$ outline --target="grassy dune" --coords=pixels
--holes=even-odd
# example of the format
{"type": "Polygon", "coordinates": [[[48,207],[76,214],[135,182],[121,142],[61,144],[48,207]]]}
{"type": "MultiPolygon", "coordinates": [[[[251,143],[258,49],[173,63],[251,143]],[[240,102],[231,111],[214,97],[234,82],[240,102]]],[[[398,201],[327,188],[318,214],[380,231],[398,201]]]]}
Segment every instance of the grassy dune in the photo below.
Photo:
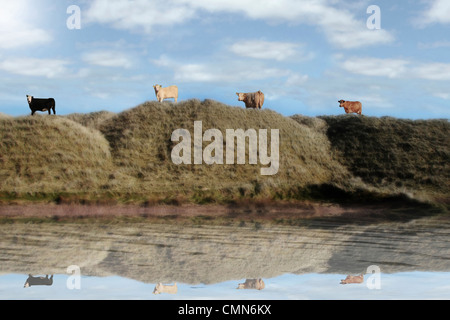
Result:
{"type": "MultiPolygon", "coordinates": [[[[388,197],[394,194],[407,194],[428,199],[447,199],[449,194],[449,125],[447,120],[414,121],[394,119],[348,116],[311,118],[300,115],[285,117],[271,110],[251,110],[228,106],[212,100],[189,100],[177,104],[149,102],[117,114],[104,111],[87,114],[74,114],[66,116],[0,117],[0,194],[4,202],[14,199],[57,201],[112,201],[142,203],[227,203],[252,199],[260,201],[284,199],[338,201],[388,197]],[[171,134],[176,129],[188,129],[193,139],[193,123],[202,120],[204,130],[215,128],[224,134],[224,157],[226,140],[225,129],[280,129],[280,169],[275,176],[261,176],[260,171],[262,165],[176,165],[171,162],[171,150],[177,143],[171,141],[171,134]]],[[[203,142],[205,147],[211,142],[203,142]]]]}
{"type": "Polygon", "coordinates": [[[339,116],[341,117],[320,117],[328,124],[327,135],[332,145],[332,149],[338,154],[339,161],[349,169],[354,176],[358,176],[366,183],[382,189],[415,194],[436,199],[448,200],[450,193],[450,126],[448,120],[411,120],[386,117],[379,118],[367,117],[339,116]]]}
{"type": "Polygon", "coordinates": [[[53,117],[38,116],[34,117],[6,118],[0,120],[0,191],[14,195],[30,197],[64,193],[78,193],[86,191],[97,192],[107,180],[108,172],[114,169],[108,142],[98,131],[87,128],[77,123],[62,117],[53,117]]]}

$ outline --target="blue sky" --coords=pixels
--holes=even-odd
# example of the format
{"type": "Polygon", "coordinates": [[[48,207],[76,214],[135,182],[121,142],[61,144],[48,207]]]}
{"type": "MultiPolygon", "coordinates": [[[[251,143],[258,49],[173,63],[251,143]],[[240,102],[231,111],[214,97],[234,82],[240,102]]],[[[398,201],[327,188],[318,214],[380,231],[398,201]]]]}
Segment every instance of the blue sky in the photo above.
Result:
{"type": "Polygon", "coordinates": [[[342,114],[343,110],[338,107],[338,100],[360,100],[363,104],[363,113],[370,116],[389,116],[415,119],[450,118],[450,0],[405,0],[399,1],[367,0],[195,0],[65,0],[0,0],[2,4],[0,15],[0,112],[16,116],[30,114],[25,95],[56,98],[58,114],[105,110],[119,112],[155,98],[153,84],[178,85],[181,99],[213,99],[235,106],[244,106],[237,99],[236,92],[264,91],[266,97],[265,107],[285,115],[302,114],[310,116],[342,114]],[[73,15],[66,10],[71,4],[80,7],[81,29],[69,29],[66,22],[73,15]],[[375,12],[366,10],[374,4],[380,9],[380,29],[369,29],[367,23],[375,12]]]}

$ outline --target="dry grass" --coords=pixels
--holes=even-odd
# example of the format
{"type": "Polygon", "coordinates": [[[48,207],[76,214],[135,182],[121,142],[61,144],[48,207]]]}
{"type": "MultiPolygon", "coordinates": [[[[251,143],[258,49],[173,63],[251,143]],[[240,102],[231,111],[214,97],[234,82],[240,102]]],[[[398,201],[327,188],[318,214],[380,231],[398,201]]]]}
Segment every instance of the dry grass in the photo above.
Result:
{"type": "Polygon", "coordinates": [[[99,132],[88,128],[59,116],[36,116],[5,119],[0,119],[0,191],[5,193],[24,194],[31,196],[37,194],[82,192],[99,190],[107,181],[108,171],[113,171],[111,156],[108,143],[99,132]]]}
{"type": "MultiPolygon", "coordinates": [[[[353,117],[322,117],[314,118],[301,116],[285,117],[271,110],[255,110],[228,106],[212,100],[188,100],[177,104],[149,102],[117,114],[105,111],[86,114],[73,114],[66,116],[0,117],[0,199],[55,200],[59,203],[88,202],[129,202],[145,204],[220,203],[241,203],[245,201],[299,200],[358,201],[374,198],[387,199],[393,193],[413,193],[418,190],[429,195],[449,199],[449,126],[447,120],[412,121],[387,118],[353,117]],[[210,128],[218,129],[224,134],[224,148],[226,143],[226,129],[280,129],[280,166],[278,174],[271,176],[261,176],[261,165],[174,165],[171,159],[171,150],[177,143],[171,141],[171,134],[176,129],[188,129],[193,134],[194,121],[203,121],[203,132],[210,128]]],[[[204,142],[204,148],[211,142],[204,142]]]]}
{"type": "MultiPolygon", "coordinates": [[[[337,181],[347,174],[346,170],[330,157],[330,146],[326,136],[300,125],[291,119],[269,110],[258,111],[227,106],[211,100],[202,101],[190,100],[176,105],[150,102],[124,112],[104,122],[100,129],[110,143],[114,160],[121,173],[129,177],[126,188],[132,193],[161,191],[165,193],[180,194],[198,192],[204,195],[209,193],[214,199],[242,196],[246,197],[271,196],[277,192],[284,193],[288,188],[337,181]],[[225,129],[280,129],[280,167],[278,175],[265,177],[260,174],[261,165],[174,165],[171,160],[171,150],[175,144],[170,140],[172,132],[176,129],[183,128],[189,130],[193,139],[193,126],[195,120],[203,120],[203,131],[213,128],[218,129],[224,134],[224,144],[226,144],[225,129]]],[[[211,143],[204,141],[204,147],[211,143]]]]}
{"type": "Polygon", "coordinates": [[[327,134],[338,160],[348,168],[354,176],[360,177],[364,182],[375,187],[392,191],[423,195],[434,198],[441,198],[447,201],[450,193],[450,123],[446,120],[419,120],[397,119],[389,117],[368,117],[344,116],[332,117],[328,116],[320,118],[327,123],[327,134]]]}
{"type": "Polygon", "coordinates": [[[106,111],[100,111],[98,112],[94,112],[85,114],[79,113],[75,113],[67,115],[66,118],[81,124],[86,127],[94,129],[98,129],[100,126],[102,122],[115,116],[116,114],[112,112],[106,111]]]}

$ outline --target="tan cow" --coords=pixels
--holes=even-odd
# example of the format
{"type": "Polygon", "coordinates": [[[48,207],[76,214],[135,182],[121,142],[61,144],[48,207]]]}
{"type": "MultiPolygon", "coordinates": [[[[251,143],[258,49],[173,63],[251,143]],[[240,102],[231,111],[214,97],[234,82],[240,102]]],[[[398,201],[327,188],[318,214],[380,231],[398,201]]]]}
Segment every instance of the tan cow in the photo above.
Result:
{"type": "Polygon", "coordinates": [[[265,288],[265,284],[263,280],[261,279],[246,279],[245,283],[239,283],[237,289],[254,289],[261,290],[265,288]]]}
{"type": "Polygon", "coordinates": [[[24,285],[24,288],[27,288],[33,286],[43,286],[43,285],[47,286],[51,286],[53,283],[53,275],[50,276],[50,279],[48,275],[45,276],[47,277],[33,277],[30,273],[29,276],[26,281],[24,285]]]}
{"type": "Polygon", "coordinates": [[[341,100],[337,102],[339,102],[340,106],[344,108],[346,113],[348,114],[351,113],[356,113],[360,115],[362,114],[362,106],[361,102],[357,101],[354,102],[350,101],[341,100]]]}
{"type": "Polygon", "coordinates": [[[361,272],[361,274],[357,276],[348,275],[345,279],[341,280],[340,284],[348,284],[355,283],[359,284],[364,282],[364,276],[361,272]]]}
{"type": "Polygon", "coordinates": [[[172,86],[164,88],[160,85],[157,84],[153,86],[154,88],[157,99],[160,103],[164,101],[162,100],[174,98],[175,103],[177,103],[178,97],[178,87],[176,86],[172,86]]]}
{"type": "Polygon", "coordinates": [[[262,107],[264,103],[265,98],[264,94],[260,91],[252,93],[236,93],[238,97],[238,101],[243,101],[245,104],[246,108],[262,109],[262,107]]]}
{"type": "Polygon", "coordinates": [[[153,293],[154,294],[168,293],[169,294],[176,294],[177,292],[177,283],[175,282],[173,286],[167,285],[163,285],[162,283],[158,283],[155,287],[153,293]]]}

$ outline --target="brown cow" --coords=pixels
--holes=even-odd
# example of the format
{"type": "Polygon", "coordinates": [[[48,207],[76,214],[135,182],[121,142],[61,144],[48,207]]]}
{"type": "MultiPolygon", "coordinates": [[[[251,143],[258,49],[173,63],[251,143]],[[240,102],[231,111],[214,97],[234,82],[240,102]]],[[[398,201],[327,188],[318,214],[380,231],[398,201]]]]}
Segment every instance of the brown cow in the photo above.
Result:
{"type": "Polygon", "coordinates": [[[340,106],[344,108],[346,113],[348,114],[351,113],[356,113],[360,115],[362,114],[362,106],[361,102],[357,101],[354,102],[350,101],[341,100],[337,102],[339,102],[340,106]]]}
{"type": "Polygon", "coordinates": [[[243,101],[245,104],[246,108],[262,109],[262,107],[264,103],[265,98],[264,94],[260,91],[252,93],[236,93],[238,97],[238,101],[243,101]]]}
{"type": "Polygon", "coordinates": [[[356,284],[363,283],[364,281],[364,276],[361,272],[361,274],[357,276],[348,275],[345,279],[341,280],[340,284],[345,284],[358,283],[356,284]]]}

